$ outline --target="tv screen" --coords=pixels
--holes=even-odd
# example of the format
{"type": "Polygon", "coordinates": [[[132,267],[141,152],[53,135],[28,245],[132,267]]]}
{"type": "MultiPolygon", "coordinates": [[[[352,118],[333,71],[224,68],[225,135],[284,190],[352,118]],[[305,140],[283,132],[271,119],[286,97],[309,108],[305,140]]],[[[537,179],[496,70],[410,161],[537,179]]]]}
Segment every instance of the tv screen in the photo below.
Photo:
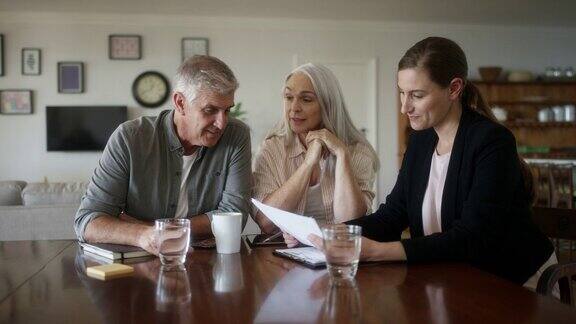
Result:
{"type": "Polygon", "coordinates": [[[47,151],[99,151],[103,150],[110,136],[117,127],[122,123],[127,120],[127,110],[126,106],[46,106],[46,112],[47,134],[47,151]]]}

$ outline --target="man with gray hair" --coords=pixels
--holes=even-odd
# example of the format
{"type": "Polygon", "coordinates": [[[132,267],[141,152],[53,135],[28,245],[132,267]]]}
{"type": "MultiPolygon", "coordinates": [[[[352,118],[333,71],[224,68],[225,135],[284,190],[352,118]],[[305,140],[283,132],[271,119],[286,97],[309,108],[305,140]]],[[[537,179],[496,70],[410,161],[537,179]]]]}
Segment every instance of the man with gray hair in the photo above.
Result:
{"type": "Polygon", "coordinates": [[[249,201],[251,186],[251,153],[249,128],[237,119],[228,119],[228,113],[234,105],[234,93],[239,85],[233,73],[226,64],[216,58],[208,56],[195,56],[185,61],[179,68],[175,77],[175,87],[171,98],[174,109],[163,111],[156,117],[143,117],[126,122],[119,126],[111,136],[95,171],[75,218],[75,230],[80,241],[96,243],[114,243],[138,246],[154,254],[158,254],[152,221],[162,218],[190,218],[192,238],[205,238],[211,235],[210,220],[213,213],[223,211],[237,211],[243,213],[245,224],[249,210],[249,201]]]}

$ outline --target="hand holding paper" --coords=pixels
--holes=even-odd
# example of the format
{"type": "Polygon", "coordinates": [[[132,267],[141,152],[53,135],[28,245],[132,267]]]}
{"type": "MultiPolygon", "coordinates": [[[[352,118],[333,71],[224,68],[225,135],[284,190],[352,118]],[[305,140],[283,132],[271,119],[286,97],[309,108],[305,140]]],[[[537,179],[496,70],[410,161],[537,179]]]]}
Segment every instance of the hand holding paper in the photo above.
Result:
{"type": "Polygon", "coordinates": [[[262,203],[252,198],[252,203],[281,230],[288,233],[296,238],[297,240],[306,245],[312,246],[312,243],[308,239],[308,235],[315,234],[321,237],[322,235],[320,228],[314,218],[298,215],[275,208],[262,203]]]}

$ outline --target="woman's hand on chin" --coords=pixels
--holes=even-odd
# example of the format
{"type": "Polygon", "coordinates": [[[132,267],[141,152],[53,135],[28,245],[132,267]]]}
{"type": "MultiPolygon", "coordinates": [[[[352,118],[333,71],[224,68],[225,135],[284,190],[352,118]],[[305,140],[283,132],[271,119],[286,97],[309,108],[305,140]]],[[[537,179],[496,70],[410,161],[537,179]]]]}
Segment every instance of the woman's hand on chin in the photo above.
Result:
{"type": "Polygon", "coordinates": [[[322,129],[308,132],[306,139],[306,143],[310,144],[312,142],[316,140],[320,141],[327,149],[330,153],[338,158],[346,155],[348,151],[345,143],[341,141],[338,137],[328,130],[324,128],[322,129]]]}
{"type": "Polygon", "coordinates": [[[318,164],[319,161],[322,155],[323,148],[321,142],[317,140],[310,142],[308,142],[308,147],[306,153],[305,159],[305,163],[310,166],[314,166],[314,165],[318,164]]]}

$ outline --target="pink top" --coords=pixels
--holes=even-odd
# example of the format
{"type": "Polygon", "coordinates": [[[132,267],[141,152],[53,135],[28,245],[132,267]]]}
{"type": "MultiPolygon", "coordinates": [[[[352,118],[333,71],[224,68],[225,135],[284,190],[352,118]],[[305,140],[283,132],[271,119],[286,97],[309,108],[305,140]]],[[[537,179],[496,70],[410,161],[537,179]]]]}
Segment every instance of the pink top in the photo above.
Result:
{"type": "Polygon", "coordinates": [[[448,168],[451,152],[442,155],[438,155],[435,150],[432,158],[428,183],[422,206],[423,225],[424,235],[430,235],[434,233],[438,233],[442,231],[441,214],[442,196],[448,168]]]}

